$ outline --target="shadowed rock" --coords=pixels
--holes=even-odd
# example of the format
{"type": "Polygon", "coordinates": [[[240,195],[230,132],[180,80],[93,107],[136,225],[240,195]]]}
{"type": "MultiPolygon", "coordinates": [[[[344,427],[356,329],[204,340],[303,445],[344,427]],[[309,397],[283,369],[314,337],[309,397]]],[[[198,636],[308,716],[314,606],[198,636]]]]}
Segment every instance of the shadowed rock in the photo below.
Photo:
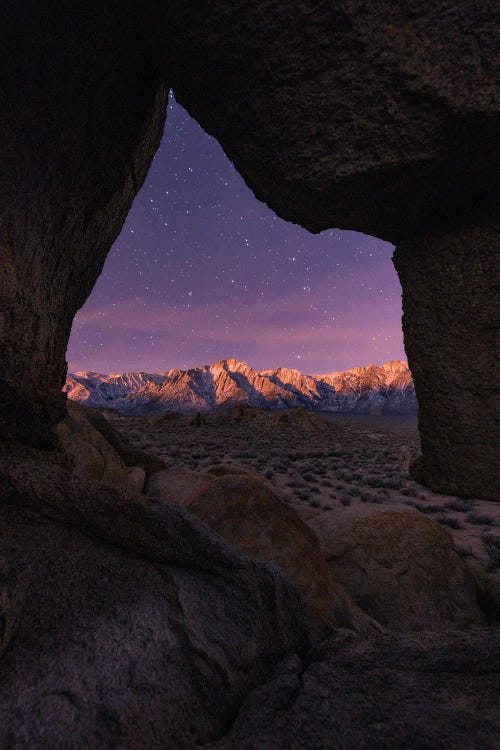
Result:
{"type": "Polygon", "coordinates": [[[104,437],[91,424],[87,417],[88,410],[75,404],[68,403],[68,416],[56,426],[57,434],[63,450],[69,458],[73,472],[83,479],[92,480],[110,486],[119,491],[124,491],[128,487],[129,479],[127,468],[118,454],[104,437]]]}
{"type": "Polygon", "coordinates": [[[466,633],[452,632],[409,635],[390,635],[372,642],[358,642],[340,634],[311,654],[307,662],[292,657],[281,664],[270,681],[253,691],[241,708],[235,722],[221,740],[208,747],[221,750],[272,750],[283,747],[292,750],[334,748],[341,750],[448,750],[496,750],[500,742],[500,708],[498,682],[500,670],[500,630],[479,629],[466,633]]]}
{"type": "Polygon", "coordinates": [[[425,630],[440,630],[448,628],[462,628],[472,624],[485,624],[485,616],[478,606],[475,581],[465,562],[457,552],[450,534],[437,523],[417,511],[408,509],[404,511],[388,511],[362,518],[346,515],[340,519],[333,513],[311,519],[309,523],[320,539],[323,551],[333,573],[360,607],[389,629],[400,631],[425,630]]]}
{"type": "Polygon", "coordinates": [[[36,457],[10,455],[1,457],[0,513],[2,529],[0,544],[0,611],[1,617],[0,746],[22,748],[45,747],[57,750],[80,747],[186,748],[220,734],[250,687],[262,681],[280,655],[305,645],[299,597],[277,571],[244,559],[179,507],[148,501],[142,495],[122,497],[108,487],[76,479],[58,466],[42,465],[36,457]]]}
{"type": "Polygon", "coordinates": [[[329,569],[321,553],[317,538],[293,510],[282,501],[271,485],[255,476],[226,475],[218,478],[185,499],[185,507],[202,520],[213,530],[252,559],[274,563],[283,569],[302,594],[308,607],[310,628],[316,636],[326,627],[347,627],[362,633],[376,634],[383,629],[355,606],[329,569]]]}

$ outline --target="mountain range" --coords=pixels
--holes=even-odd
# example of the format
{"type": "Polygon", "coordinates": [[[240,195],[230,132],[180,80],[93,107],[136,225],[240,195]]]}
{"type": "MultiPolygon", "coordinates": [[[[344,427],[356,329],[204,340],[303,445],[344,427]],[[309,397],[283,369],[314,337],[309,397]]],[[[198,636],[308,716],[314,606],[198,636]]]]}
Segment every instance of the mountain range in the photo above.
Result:
{"type": "Polygon", "coordinates": [[[377,366],[372,364],[343,371],[317,375],[306,375],[294,369],[282,368],[258,371],[232,357],[216,363],[187,370],[174,369],[162,374],[135,373],[103,374],[92,372],[78,372],[68,375],[64,389],[70,399],[96,407],[110,407],[121,413],[132,415],[158,414],[169,411],[185,413],[202,412],[243,404],[275,410],[297,407],[304,407],[316,411],[367,414],[416,414],[417,402],[412,378],[407,363],[396,360],[377,366]]]}

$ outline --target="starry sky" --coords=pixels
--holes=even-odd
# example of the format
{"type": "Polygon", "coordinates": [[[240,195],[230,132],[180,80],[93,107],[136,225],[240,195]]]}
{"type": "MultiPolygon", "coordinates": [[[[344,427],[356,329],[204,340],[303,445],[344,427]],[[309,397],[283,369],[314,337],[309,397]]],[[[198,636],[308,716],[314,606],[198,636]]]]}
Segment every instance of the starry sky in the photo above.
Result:
{"type": "Polygon", "coordinates": [[[175,367],[185,369],[235,356],[258,369],[290,366],[307,373],[323,373],[370,363],[380,364],[391,359],[405,359],[401,327],[401,288],[390,259],[393,248],[389,243],[355,232],[332,229],[316,235],[279,218],[253,195],[218,144],[170,96],[164,137],[145,182],[110,253],[93,292],[75,319],[67,353],[69,371],[91,370],[103,373],[129,371],[162,372],[175,367]]]}

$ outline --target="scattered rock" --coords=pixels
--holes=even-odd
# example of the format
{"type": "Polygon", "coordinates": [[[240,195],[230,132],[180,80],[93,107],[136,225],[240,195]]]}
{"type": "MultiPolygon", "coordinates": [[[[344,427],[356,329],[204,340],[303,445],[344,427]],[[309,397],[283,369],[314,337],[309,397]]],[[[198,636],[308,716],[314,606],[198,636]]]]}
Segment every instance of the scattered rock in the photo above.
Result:
{"type": "Polygon", "coordinates": [[[271,562],[281,567],[301,592],[308,607],[312,632],[318,633],[326,626],[346,626],[361,632],[377,633],[381,628],[352,603],[329,569],[322,556],[317,538],[292,509],[282,501],[272,486],[254,476],[227,476],[216,478],[210,485],[191,495],[184,505],[217,533],[252,559],[271,562]]]}
{"type": "Polygon", "coordinates": [[[484,624],[484,616],[477,604],[475,582],[466,564],[457,551],[450,534],[434,521],[412,509],[400,511],[387,511],[362,517],[345,513],[340,520],[334,513],[310,519],[309,523],[320,539],[324,553],[333,572],[351,597],[362,609],[389,629],[397,631],[430,630],[465,627],[473,623],[484,624]]]}

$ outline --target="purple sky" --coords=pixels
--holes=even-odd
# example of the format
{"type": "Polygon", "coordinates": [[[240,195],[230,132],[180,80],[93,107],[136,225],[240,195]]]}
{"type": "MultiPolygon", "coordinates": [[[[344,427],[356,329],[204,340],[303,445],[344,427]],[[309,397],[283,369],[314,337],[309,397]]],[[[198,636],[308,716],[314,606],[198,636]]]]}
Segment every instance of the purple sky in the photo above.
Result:
{"type": "Polygon", "coordinates": [[[405,358],[402,340],[400,286],[391,262],[392,245],[356,232],[333,230],[314,235],[296,225],[281,220],[263,203],[258,202],[217,143],[171,98],[164,137],[144,185],[110,254],[91,296],[75,318],[67,355],[70,370],[163,372],[174,367],[187,368],[234,356],[257,368],[294,367],[310,374],[405,358]]]}

